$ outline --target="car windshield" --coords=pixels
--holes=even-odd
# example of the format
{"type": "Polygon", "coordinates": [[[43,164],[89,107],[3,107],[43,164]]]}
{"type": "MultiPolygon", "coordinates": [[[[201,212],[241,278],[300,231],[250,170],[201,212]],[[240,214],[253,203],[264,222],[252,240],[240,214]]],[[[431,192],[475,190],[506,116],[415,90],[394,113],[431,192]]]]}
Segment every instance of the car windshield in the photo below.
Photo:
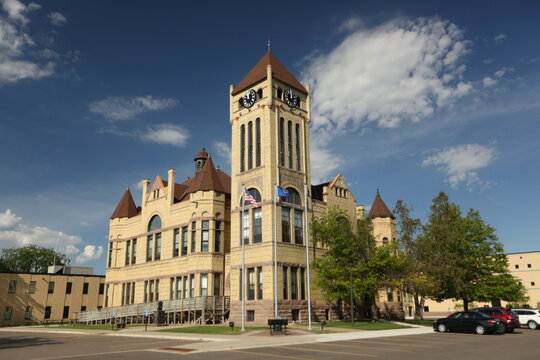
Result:
{"type": "Polygon", "coordinates": [[[514,311],[510,310],[506,310],[510,313],[509,314],[515,317],[517,317],[517,315],[514,311]]]}

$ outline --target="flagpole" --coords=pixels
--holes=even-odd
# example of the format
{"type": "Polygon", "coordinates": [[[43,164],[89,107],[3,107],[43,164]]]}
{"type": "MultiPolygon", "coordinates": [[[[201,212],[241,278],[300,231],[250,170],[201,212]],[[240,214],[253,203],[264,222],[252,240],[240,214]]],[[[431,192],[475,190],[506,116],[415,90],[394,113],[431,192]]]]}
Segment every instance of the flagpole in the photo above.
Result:
{"type": "Polygon", "coordinates": [[[242,322],[241,327],[241,331],[245,331],[245,256],[244,249],[245,247],[243,235],[244,227],[244,214],[245,192],[245,186],[242,186],[241,207],[241,229],[240,233],[241,245],[242,260],[241,279],[241,294],[242,304],[241,308],[242,313],[241,320],[242,322]]]}
{"type": "Polygon", "coordinates": [[[310,271],[309,248],[309,224],[308,219],[309,221],[308,214],[308,185],[304,183],[305,205],[305,230],[306,252],[307,288],[308,312],[308,330],[312,330],[311,302],[310,276],[310,271]]]}
{"type": "Polygon", "coordinates": [[[274,270],[274,318],[278,319],[278,288],[277,281],[278,283],[277,258],[277,221],[278,223],[277,214],[277,185],[274,185],[274,213],[274,270]]]}

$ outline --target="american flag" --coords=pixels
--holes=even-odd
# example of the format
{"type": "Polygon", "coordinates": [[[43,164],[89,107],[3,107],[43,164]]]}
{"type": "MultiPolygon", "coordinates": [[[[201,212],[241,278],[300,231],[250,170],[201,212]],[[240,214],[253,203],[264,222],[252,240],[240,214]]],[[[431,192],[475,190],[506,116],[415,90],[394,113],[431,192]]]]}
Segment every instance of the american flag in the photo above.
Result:
{"type": "Polygon", "coordinates": [[[260,206],[257,203],[257,202],[253,196],[248,192],[246,191],[244,195],[244,200],[245,202],[249,202],[254,208],[258,208],[260,206]]]}

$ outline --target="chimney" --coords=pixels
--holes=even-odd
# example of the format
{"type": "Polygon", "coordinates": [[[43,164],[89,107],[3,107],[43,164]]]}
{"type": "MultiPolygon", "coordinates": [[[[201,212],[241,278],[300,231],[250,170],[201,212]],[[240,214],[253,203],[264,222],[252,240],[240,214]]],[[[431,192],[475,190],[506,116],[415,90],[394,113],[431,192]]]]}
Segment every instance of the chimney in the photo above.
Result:
{"type": "Polygon", "coordinates": [[[174,202],[175,179],[175,169],[170,169],[168,172],[168,187],[167,192],[169,201],[169,205],[172,205],[174,202]]]}
{"type": "Polygon", "coordinates": [[[145,179],[143,180],[142,191],[142,198],[141,207],[144,208],[146,203],[148,193],[150,182],[150,180],[149,179],[145,179]]]}

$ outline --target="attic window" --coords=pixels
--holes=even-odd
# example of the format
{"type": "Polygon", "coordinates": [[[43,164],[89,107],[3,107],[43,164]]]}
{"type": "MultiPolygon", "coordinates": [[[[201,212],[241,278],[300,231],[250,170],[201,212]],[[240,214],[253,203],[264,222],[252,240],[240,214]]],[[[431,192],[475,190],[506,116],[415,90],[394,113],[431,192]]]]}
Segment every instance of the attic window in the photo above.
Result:
{"type": "Polygon", "coordinates": [[[261,99],[263,96],[263,91],[262,89],[258,89],[257,92],[257,99],[261,99]]]}
{"type": "Polygon", "coordinates": [[[277,91],[277,98],[281,100],[282,100],[283,90],[280,88],[278,88],[277,91]]]}
{"type": "Polygon", "coordinates": [[[241,97],[238,101],[238,108],[241,109],[244,107],[243,104],[243,98],[241,97]]]}
{"type": "Polygon", "coordinates": [[[160,189],[157,189],[153,191],[153,199],[158,199],[160,196],[160,189]]]}

